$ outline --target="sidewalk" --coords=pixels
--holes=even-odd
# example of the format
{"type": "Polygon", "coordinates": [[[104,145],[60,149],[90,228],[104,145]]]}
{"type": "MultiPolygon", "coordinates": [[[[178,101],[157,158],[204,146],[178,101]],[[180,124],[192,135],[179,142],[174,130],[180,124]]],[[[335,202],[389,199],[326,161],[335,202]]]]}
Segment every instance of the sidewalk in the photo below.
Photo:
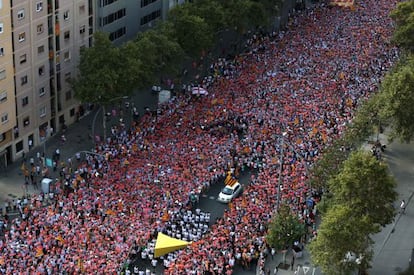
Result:
{"type": "MultiPolygon", "coordinates": [[[[399,195],[398,200],[394,203],[395,207],[398,211],[401,200],[405,200],[407,204],[406,211],[404,215],[397,214],[393,223],[383,228],[381,232],[373,236],[374,243],[374,253],[372,267],[369,271],[370,274],[381,275],[387,275],[396,274],[408,268],[414,245],[413,231],[414,219],[414,202],[412,198],[414,193],[414,143],[408,144],[395,142],[387,146],[384,156],[389,165],[392,174],[397,182],[397,186],[396,190],[399,195]]],[[[387,144],[385,138],[381,137],[382,144],[387,144]]]]}
{"type": "Polygon", "coordinates": [[[292,266],[293,253],[289,250],[286,254],[286,259],[284,267],[283,265],[284,261],[283,260],[283,254],[278,253],[273,256],[273,260],[271,255],[268,256],[265,263],[265,272],[271,272],[269,274],[274,275],[272,274],[283,275],[293,275],[291,274],[300,275],[320,275],[322,274],[319,268],[316,268],[312,266],[309,253],[305,247],[302,257],[294,259],[294,263],[292,266]],[[275,272],[275,268],[278,267],[276,274],[275,272]]]}

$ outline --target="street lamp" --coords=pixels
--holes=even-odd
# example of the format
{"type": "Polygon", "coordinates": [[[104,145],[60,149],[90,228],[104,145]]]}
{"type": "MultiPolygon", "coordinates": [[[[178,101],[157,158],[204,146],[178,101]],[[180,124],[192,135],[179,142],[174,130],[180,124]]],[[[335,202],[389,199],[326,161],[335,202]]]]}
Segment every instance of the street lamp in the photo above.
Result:
{"type": "MultiPolygon", "coordinates": [[[[103,120],[102,122],[103,127],[103,131],[104,141],[106,141],[106,117],[105,119],[106,113],[106,109],[105,104],[102,104],[102,105],[95,114],[95,115],[92,122],[92,135],[94,145],[95,143],[95,125],[98,114],[102,111],[103,115],[102,113],[103,120]]],[[[126,99],[130,97],[126,96],[121,96],[119,97],[114,98],[104,103],[108,103],[116,101],[122,99],[126,99]]]]}
{"type": "Polygon", "coordinates": [[[281,195],[280,196],[281,190],[282,180],[283,166],[284,148],[285,137],[287,134],[287,132],[283,132],[282,135],[281,144],[281,148],[279,164],[280,164],[279,171],[278,187],[277,198],[277,202],[276,207],[277,211],[279,210],[281,195]]]}

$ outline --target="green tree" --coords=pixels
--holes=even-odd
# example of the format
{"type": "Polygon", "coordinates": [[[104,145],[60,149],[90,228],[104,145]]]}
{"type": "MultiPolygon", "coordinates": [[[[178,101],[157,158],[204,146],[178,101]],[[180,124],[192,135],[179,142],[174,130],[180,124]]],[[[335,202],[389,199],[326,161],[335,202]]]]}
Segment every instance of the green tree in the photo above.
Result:
{"type": "Polygon", "coordinates": [[[328,190],[328,182],[330,178],[339,173],[344,161],[346,160],[352,148],[350,143],[347,143],[345,139],[341,138],[336,140],[328,147],[324,151],[321,157],[317,162],[312,168],[310,172],[311,172],[310,183],[313,188],[320,189],[328,190]]]}
{"type": "Polygon", "coordinates": [[[297,216],[292,213],[290,207],[287,205],[281,204],[278,211],[275,215],[271,221],[269,225],[269,230],[266,236],[266,240],[268,244],[278,250],[286,249],[286,248],[291,246],[296,241],[300,241],[302,237],[305,233],[305,227],[303,223],[299,220],[297,216]]]}
{"type": "Polygon", "coordinates": [[[309,248],[312,260],[315,265],[320,266],[324,274],[333,275],[348,274],[358,269],[367,269],[372,256],[372,251],[370,247],[373,241],[368,237],[372,230],[372,224],[368,215],[358,215],[350,205],[342,205],[333,205],[323,217],[319,228],[317,237],[310,243],[309,248]],[[356,261],[346,261],[346,255],[350,252],[359,256],[361,261],[359,265],[356,261]]]}
{"type": "Polygon", "coordinates": [[[211,28],[213,32],[216,32],[222,30],[227,27],[226,22],[227,22],[226,17],[226,12],[221,4],[221,1],[211,0],[198,0],[192,5],[188,6],[189,10],[189,14],[196,15],[204,19],[204,20],[211,28]]]}
{"type": "Polygon", "coordinates": [[[243,34],[252,28],[262,26],[266,26],[268,23],[268,15],[262,3],[248,0],[229,0],[223,2],[223,6],[226,12],[228,20],[227,24],[232,27],[236,28],[240,34],[243,34]]]}
{"type": "Polygon", "coordinates": [[[172,23],[174,27],[174,36],[176,37],[177,41],[186,54],[192,57],[199,57],[203,50],[210,49],[214,43],[214,33],[212,27],[210,27],[202,17],[195,15],[190,14],[188,8],[186,8],[186,5],[180,5],[171,10],[168,17],[168,21],[172,23]]]}
{"type": "MultiPolygon", "coordinates": [[[[372,241],[369,236],[380,231],[381,226],[388,224],[392,221],[395,214],[393,203],[397,197],[394,179],[390,176],[387,165],[373,157],[370,153],[361,150],[352,152],[346,160],[332,168],[336,171],[340,170],[336,176],[326,167],[327,175],[321,175],[330,178],[328,183],[329,195],[328,199],[323,199],[324,203],[329,205],[324,207],[322,222],[319,228],[317,238],[309,245],[313,262],[322,268],[323,272],[327,274],[346,274],[357,269],[361,271],[367,270],[372,256],[372,241]],[[360,262],[343,260],[349,251],[360,256],[360,262]]],[[[331,157],[335,159],[335,152],[331,152],[331,157]]],[[[331,163],[339,163],[340,161],[331,161],[331,163]]],[[[337,146],[342,146],[339,142],[337,146]]]]}
{"type": "Polygon", "coordinates": [[[98,32],[94,34],[94,43],[93,47],[82,49],[81,52],[80,62],[78,66],[79,72],[76,78],[70,82],[75,93],[75,97],[82,102],[96,103],[106,105],[113,101],[114,98],[131,94],[133,86],[138,82],[136,71],[137,73],[140,63],[127,57],[122,54],[122,49],[114,46],[111,42],[106,34],[98,32]]]}
{"type": "Polygon", "coordinates": [[[333,195],[335,204],[339,204],[348,205],[356,216],[366,217],[372,224],[372,233],[380,232],[380,226],[384,226],[388,224],[392,221],[395,214],[393,203],[397,199],[397,194],[394,189],[396,185],[395,180],[390,176],[388,166],[383,162],[379,161],[369,153],[361,150],[352,153],[344,163],[343,167],[340,173],[329,181],[329,188],[333,195]]]}
{"type": "Polygon", "coordinates": [[[391,13],[391,18],[395,21],[396,25],[395,30],[393,36],[393,41],[399,46],[409,51],[414,52],[414,1],[405,1],[398,3],[396,8],[391,13]]]}
{"type": "Polygon", "coordinates": [[[128,56],[135,60],[140,60],[142,69],[139,77],[141,81],[137,87],[144,87],[148,85],[152,85],[155,81],[155,77],[165,74],[176,74],[178,70],[180,62],[183,56],[183,50],[174,38],[170,24],[162,23],[155,28],[139,34],[135,40],[128,45],[128,56]]]}
{"type": "Polygon", "coordinates": [[[382,83],[380,91],[380,99],[382,103],[382,107],[380,111],[380,115],[384,121],[387,121],[391,128],[390,139],[398,138],[402,141],[408,142],[412,140],[414,135],[414,85],[414,55],[409,55],[406,59],[402,60],[400,64],[386,76],[382,83]]]}

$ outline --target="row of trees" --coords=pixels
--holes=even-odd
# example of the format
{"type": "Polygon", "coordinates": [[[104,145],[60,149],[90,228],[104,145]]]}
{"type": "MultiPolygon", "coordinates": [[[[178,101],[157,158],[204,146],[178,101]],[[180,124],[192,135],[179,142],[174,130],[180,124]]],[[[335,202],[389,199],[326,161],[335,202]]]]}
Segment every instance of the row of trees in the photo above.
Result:
{"type": "Polygon", "coordinates": [[[201,54],[210,50],[216,43],[221,31],[228,29],[236,30],[241,34],[248,30],[269,26],[273,18],[277,15],[284,0],[273,1],[269,0],[230,0],[226,1],[212,0],[197,0],[174,7],[169,13],[167,20],[160,22],[152,29],[141,33],[134,39],[116,48],[109,40],[108,34],[95,32],[93,47],[82,49],[78,76],[72,80],[72,85],[76,98],[83,102],[107,105],[115,98],[131,95],[134,88],[143,88],[152,85],[160,75],[177,75],[185,59],[197,59],[201,54]]]}
{"type": "MultiPolygon", "coordinates": [[[[323,156],[314,167],[311,174],[310,183],[314,187],[325,190],[322,202],[318,205],[322,218],[317,237],[309,247],[314,264],[320,266],[325,274],[348,274],[356,270],[363,271],[368,269],[373,256],[371,235],[380,231],[383,226],[392,222],[395,214],[393,203],[397,197],[394,180],[389,174],[388,168],[384,162],[379,161],[367,152],[360,150],[362,144],[368,140],[370,136],[378,136],[384,127],[389,129],[388,137],[390,141],[396,138],[405,142],[409,142],[413,139],[414,129],[414,1],[406,1],[398,4],[391,16],[395,22],[395,30],[392,42],[401,49],[400,61],[396,65],[384,78],[378,92],[359,108],[356,115],[341,139],[337,140],[329,147],[325,149],[323,156]]],[[[267,239],[272,246],[281,249],[298,239],[303,231],[298,225],[298,219],[290,217],[291,213],[289,209],[282,208],[280,212],[272,221],[267,239]]]]}
{"type": "Polygon", "coordinates": [[[340,169],[338,174],[330,178],[327,185],[330,195],[324,199],[326,204],[322,212],[322,222],[319,227],[317,237],[309,246],[313,262],[322,268],[323,272],[327,274],[346,274],[355,270],[366,270],[372,258],[372,244],[371,235],[380,231],[382,227],[392,222],[395,212],[393,204],[397,197],[394,179],[389,175],[388,166],[374,157],[368,152],[360,150],[351,153],[340,169]],[[346,255],[354,255],[354,261],[350,258],[346,259],[346,255]]]}
{"type": "Polygon", "coordinates": [[[401,56],[400,61],[386,77],[383,81],[379,94],[374,98],[375,102],[372,106],[378,110],[377,115],[378,119],[384,124],[390,127],[391,131],[390,136],[391,139],[397,138],[405,142],[410,142],[414,136],[414,66],[414,0],[402,2],[398,4],[395,10],[390,14],[395,23],[395,29],[393,37],[393,41],[401,50],[401,56]]]}

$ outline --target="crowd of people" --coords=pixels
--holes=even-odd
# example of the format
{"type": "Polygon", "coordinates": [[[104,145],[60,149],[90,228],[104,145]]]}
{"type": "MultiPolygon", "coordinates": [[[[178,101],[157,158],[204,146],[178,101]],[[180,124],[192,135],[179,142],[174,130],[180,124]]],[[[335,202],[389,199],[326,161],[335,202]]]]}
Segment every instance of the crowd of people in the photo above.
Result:
{"type": "Polygon", "coordinates": [[[253,259],[258,258],[265,243],[267,224],[273,215],[278,191],[279,171],[282,171],[281,202],[287,204],[307,222],[310,216],[306,201],[312,192],[306,184],[308,169],[328,145],[342,133],[360,103],[376,90],[381,78],[398,57],[398,50],[388,43],[392,32],[392,22],[387,16],[397,0],[360,0],[355,10],[347,10],[322,4],[312,9],[302,11],[291,18],[286,30],[276,35],[256,34],[250,39],[245,52],[231,60],[221,59],[210,68],[212,75],[199,84],[209,90],[206,96],[179,95],[160,107],[159,112],[144,115],[132,129],[121,125],[106,142],[96,145],[97,155],[91,155],[62,177],[62,183],[56,190],[53,203],[45,207],[38,196],[31,197],[21,212],[26,214],[19,222],[11,221],[0,244],[0,272],[7,274],[78,274],[119,273],[133,246],[145,247],[151,239],[154,231],[165,232],[172,231],[170,213],[179,213],[189,203],[189,194],[195,190],[199,193],[211,183],[224,175],[230,167],[250,168],[258,170],[241,197],[234,200],[222,218],[212,225],[202,238],[192,233],[194,241],[187,248],[176,252],[169,262],[164,274],[231,274],[237,262],[248,268],[253,259]],[[279,160],[283,150],[283,161],[279,160]]]}

